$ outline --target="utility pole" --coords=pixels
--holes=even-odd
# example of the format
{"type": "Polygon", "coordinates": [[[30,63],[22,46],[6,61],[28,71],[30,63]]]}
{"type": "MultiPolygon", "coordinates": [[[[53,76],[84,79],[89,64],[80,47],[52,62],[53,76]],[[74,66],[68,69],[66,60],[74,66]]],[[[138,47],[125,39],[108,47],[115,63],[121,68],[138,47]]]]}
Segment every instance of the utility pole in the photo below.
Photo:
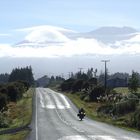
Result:
{"type": "Polygon", "coordinates": [[[92,72],[94,73],[94,77],[96,78],[97,69],[96,69],[92,72]]]}
{"type": "Polygon", "coordinates": [[[104,60],[100,61],[105,63],[105,82],[104,80],[105,84],[104,82],[105,91],[106,91],[107,83],[107,72],[106,63],[110,61],[111,60],[104,60]]]}
{"type": "Polygon", "coordinates": [[[83,68],[77,68],[80,69],[80,74],[82,70],[83,69],[85,68],[83,68]]]}

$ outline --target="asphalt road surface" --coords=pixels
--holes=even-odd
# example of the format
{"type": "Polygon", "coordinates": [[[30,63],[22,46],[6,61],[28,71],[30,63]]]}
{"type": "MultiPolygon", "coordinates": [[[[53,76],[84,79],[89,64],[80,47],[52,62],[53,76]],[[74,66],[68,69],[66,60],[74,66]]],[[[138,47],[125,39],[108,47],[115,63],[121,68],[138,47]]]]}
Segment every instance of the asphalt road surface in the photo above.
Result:
{"type": "Polygon", "coordinates": [[[86,117],[83,121],[80,121],[77,116],[77,112],[78,112],[77,108],[73,105],[69,99],[62,94],[54,91],[48,88],[37,88],[36,91],[36,95],[34,98],[34,106],[33,118],[31,128],[32,126],[32,130],[27,140],[140,140],[140,134],[130,132],[107,124],[91,120],[86,117]]]}

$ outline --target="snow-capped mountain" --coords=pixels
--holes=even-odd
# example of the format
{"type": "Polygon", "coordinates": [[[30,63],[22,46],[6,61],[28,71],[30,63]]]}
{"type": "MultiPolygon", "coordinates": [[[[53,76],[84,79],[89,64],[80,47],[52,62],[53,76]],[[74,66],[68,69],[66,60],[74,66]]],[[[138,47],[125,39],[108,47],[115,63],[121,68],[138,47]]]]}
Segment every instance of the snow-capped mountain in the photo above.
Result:
{"type": "Polygon", "coordinates": [[[45,47],[49,45],[62,44],[70,40],[69,39],[67,36],[69,36],[71,34],[76,34],[76,32],[74,31],[62,28],[53,26],[43,25],[45,26],[39,26],[35,27],[27,28],[20,30],[21,31],[27,32],[27,34],[24,39],[24,40],[16,44],[16,47],[24,46],[37,47],[45,47]]]}
{"type": "Polygon", "coordinates": [[[97,40],[102,42],[106,44],[111,43],[115,43],[117,41],[127,40],[130,39],[136,35],[137,35],[138,31],[136,29],[129,27],[102,27],[100,28],[99,28],[93,31],[86,33],[82,34],[87,38],[93,38],[97,39],[97,40]]]}
{"type": "Polygon", "coordinates": [[[21,41],[15,45],[17,46],[15,47],[22,47],[26,46],[35,47],[45,47],[55,45],[63,45],[63,44],[73,40],[78,40],[79,38],[92,39],[97,40],[97,41],[107,45],[107,44],[111,44],[111,47],[119,47],[115,45],[116,43],[124,41],[129,42],[129,40],[132,42],[139,41],[140,35],[140,34],[136,29],[129,27],[102,27],[93,31],[82,33],[66,29],[52,26],[44,25],[45,26],[40,26],[29,28],[24,29],[21,31],[26,31],[27,33],[23,41],[21,41]]]}

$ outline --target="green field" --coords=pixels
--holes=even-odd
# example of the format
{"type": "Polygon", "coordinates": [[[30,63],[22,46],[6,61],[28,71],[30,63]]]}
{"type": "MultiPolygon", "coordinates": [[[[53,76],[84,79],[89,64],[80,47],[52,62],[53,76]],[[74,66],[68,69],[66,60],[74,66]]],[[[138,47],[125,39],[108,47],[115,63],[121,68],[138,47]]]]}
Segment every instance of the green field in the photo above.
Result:
{"type": "MultiPolygon", "coordinates": [[[[118,87],[113,89],[118,93],[126,94],[130,93],[129,89],[127,88],[129,87],[118,87]]],[[[139,87],[137,92],[140,93],[140,89],[139,87]]]]}

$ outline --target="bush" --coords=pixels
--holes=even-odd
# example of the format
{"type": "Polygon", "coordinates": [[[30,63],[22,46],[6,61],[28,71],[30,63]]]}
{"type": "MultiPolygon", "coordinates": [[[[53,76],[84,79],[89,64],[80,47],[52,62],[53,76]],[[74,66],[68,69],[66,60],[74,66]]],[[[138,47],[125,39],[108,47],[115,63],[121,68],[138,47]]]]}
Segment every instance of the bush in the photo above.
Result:
{"type": "Polygon", "coordinates": [[[9,124],[9,120],[8,119],[4,114],[0,113],[0,128],[7,128],[9,124]]]}
{"type": "Polygon", "coordinates": [[[4,111],[7,103],[7,98],[6,94],[1,94],[0,92],[0,111],[4,111]]]}
{"type": "Polygon", "coordinates": [[[83,84],[83,80],[79,80],[75,81],[72,87],[72,91],[74,92],[81,91],[83,84]]]}
{"type": "Polygon", "coordinates": [[[140,130],[140,105],[132,116],[131,119],[132,126],[135,127],[140,130]]]}
{"type": "Polygon", "coordinates": [[[62,83],[60,87],[62,91],[66,91],[69,90],[67,91],[71,90],[73,85],[75,81],[76,80],[71,78],[67,80],[66,80],[62,83]]]}
{"type": "Polygon", "coordinates": [[[90,85],[89,82],[84,82],[82,86],[82,89],[86,89],[84,90],[88,91],[90,85]]]}
{"type": "Polygon", "coordinates": [[[128,100],[121,102],[117,103],[114,105],[113,106],[113,114],[118,115],[122,115],[130,112],[135,111],[136,107],[136,103],[137,104],[135,99],[128,99],[128,100]]]}
{"type": "Polygon", "coordinates": [[[108,104],[109,105],[104,105],[100,107],[97,109],[97,113],[106,114],[110,115],[112,112],[113,106],[108,104]]]}
{"type": "Polygon", "coordinates": [[[104,87],[98,86],[96,86],[91,92],[89,95],[90,101],[97,101],[97,98],[104,95],[105,91],[104,87]]]}
{"type": "Polygon", "coordinates": [[[0,93],[5,93],[3,94],[7,93],[7,89],[5,85],[1,86],[0,87],[0,93]]]}
{"type": "Polygon", "coordinates": [[[7,88],[8,92],[8,97],[10,101],[14,101],[15,102],[20,99],[22,98],[23,94],[25,91],[24,84],[19,82],[13,82],[9,84],[8,84],[7,88]]]}

